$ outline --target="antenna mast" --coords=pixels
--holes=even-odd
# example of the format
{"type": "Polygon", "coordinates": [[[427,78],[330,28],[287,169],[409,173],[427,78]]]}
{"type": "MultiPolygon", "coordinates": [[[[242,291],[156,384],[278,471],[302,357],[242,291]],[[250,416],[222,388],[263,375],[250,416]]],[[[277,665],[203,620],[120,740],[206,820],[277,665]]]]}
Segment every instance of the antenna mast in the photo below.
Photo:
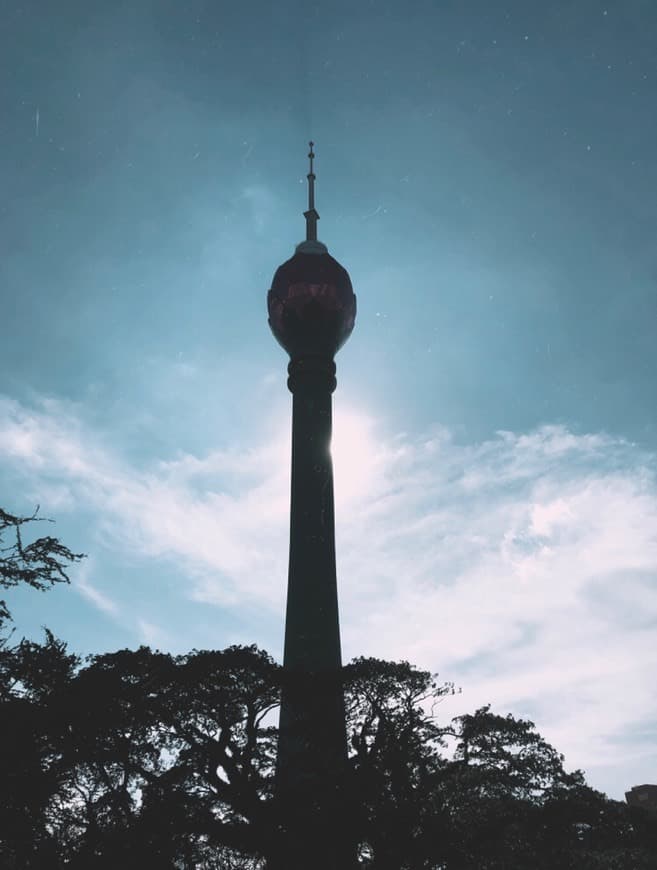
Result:
{"type": "Polygon", "coordinates": [[[314,197],[314,183],[316,177],[313,170],[313,164],[314,156],[313,148],[314,144],[311,140],[309,143],[310,149],[308,156],[310,161],[310,170],[307,176],[309,184],[308,195],[309,193],[309,201],[308,210],[303,213],[306,219],[306,241],[317,241],[317,222],[319,219],[319,215],[315,208],[314,197]]]}

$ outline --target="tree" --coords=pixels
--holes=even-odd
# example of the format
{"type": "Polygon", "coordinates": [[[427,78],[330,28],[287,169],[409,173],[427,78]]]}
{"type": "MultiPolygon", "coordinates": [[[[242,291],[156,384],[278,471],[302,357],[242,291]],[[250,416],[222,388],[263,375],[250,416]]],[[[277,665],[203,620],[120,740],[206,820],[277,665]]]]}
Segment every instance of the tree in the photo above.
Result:
{"type": "MultiPolygon", "coordinates": [[[[0,588],[7,589],[24,584],[42,592],[60,582],[70,583],[66,568],[71,564],[84,558],[84,554],[75,554],[57,539],[50,536],[40,538],[24,546],[21,530],[23,526],[29,523],[48,521],[37,517],[38,507],[32,516],[24,517],[13,515],[0,508],[0,545],[3,545],[3,535],[9,529],[13,534],[13,542],[6,547],[0,546],[0,588]]],[[[0,600],[0,625],[11,616],[4,600],[0,600]]]]}
{"type": "Polygon", "coordinates": [[[349,721],[352,736],[355,795],[363,811],[360,817],[361,865],[376,870],[532,870],[620,868],[643,870],[657,867],[657,835],[653,819],[586,786],[582,771],[566,772],[563,756],[542,738],[531,721],[494,713],[488,705],[443,725],[435,720],[436,705],[455,689],[451,683],[439,685],[431,675],[407,664],[360,659],[345,668],[349,721]],[[446,752],[448,739],[454,745],[451,753],[446,752]]]}
{"type": "Polygon", "coordinates": [[[23,639],[17,646],[0,648],[0,771],[0,863],[4,867],[56,866],[57,851],[48,827],[49,807],[60,786],[61,733],[53,709],[65,691],[79,662],[78,657],[67,654],[65,645],[46,630],[46,641],[42,645],[23,639]],[[35,865],[30,862],[35,854],[41,863],[35,865]]]}
{"type": "Polygon", "coordinates": [[[492,868],[542,866],[540,856],[536,855],[537,815],[545,796],[557,788],[566,791],[583,783],[581,772],[567,773],[563,767],[563,757],[538,734],[532,722],[492,713],[489,705],[469,714],[455,718],[442,732],[456,743],[452,757],[433,784],[450,821],[445,853],[449,866],[492,868]]]}
{"type": "MultiPolygon", "coordinates": [[[[0,803],[0,853],[5,867],[28,867],[28,855],[36,849],[48,860],[55,858],[46,826],[47,808],[57,785],[53,748],[57,738],[47,711],[52,697],[57,697],[69,680],[79,662],[77,656],[66,655],[66,646],[46,629],[45,644],[40,644],[24,640],[12,647],[8,644],[9,635],[0,638],[0,760],[2,799],[0,803]]],[[[28,523],[40,522],[37,509],[30,517],[17,516],[0,508],[0,588],[9,589],[24,584],[42,592],[61,582],[69,583],[67,567],[85,556],[74,553],[53,536],[41,537],[28,544],[24,543],[22,529],[28,523]],[[8,529],[13,539],[7,546],[1,546],[8,529]]],[[[12,618],[4,600],[0,600],[0,629],[12,618]]]]}
{"type": "MultiPolygon", "coordinates": [[[[17,870],[113,870],[119,866],[174,870],[260,870],[271,851],[276,824],[273,788],[277,731],[274,725],[283,672],[267,653],[253,646],[173,656],[144,647],[91,656],[83,662],[47,629],[44,642],[0,643],[0,866],[17,870]]],[[[361,658],[343,670],[352,780],[351,818],[363,868],[374,870],[648,870],[657,868],[657,833],[653,818],[587,787],[581,771],[566,772],[561,755],[540,736],[532,722],[495,713],[487,706],[443,724],[435,714],[442,700],[457,690],[409,664],[361,658]]],[[[34,520],[0,512],[0,532],[12,529],[16,541],[0,551],[0,584],[6,589],[23,582],[41,591],[67,579],[66,566],[82,558],[51,537],[23,546],[20,527],[34,520]]]]}
{"type": "MultiPolygon", "coordinates": [[[[3,660],[0,745],[6,777],[0,779],[0,862],[3,867],[91,870],[129,866],[174,870],[179,868],[253,870],[262,867],[271,845],[276,730],[270,718],[279,703],[280,668],[257,647],[239,647],[174,656],[144,648],[89,657],[84,664],[48,633],[44,644],[21,643],[3,660]]],[[[655,866],[657,847],[648,822],[629,808],[587,788],[580,773],[566,773],[561,756],[541,738],[531,722],[494,714],[488,706],[443,725],[436,720],[436,705],[455,688],[408,664],[360,658],[344,669],[353,777],[353,819],[364,868],[407,870],[476,870],[633,867],[642,870],[655,866]],[[450,755],[446,739],[456,742],[450,755]]]]}
{"type": "MultiPolygon", "coordinates": [[[[2,722],[15,721],[17,710],[30,725],[30,746],[4,762],[25,785],[16,813],[0,813],[0,848],[22,867],[114,868],[123,864],[153,867],[255,867],[267,849],[268,817],[275,748],[275,729],[263,721],[278,704],[277,667],[267,654],[252,647],[232,647],[220,652],[195,651],[177,658],[145,648],[89,657],[84,665],[77,659],[63,675],[61,646],[51,651],[50,683],[35,690],[28,676],[36,669],[16,649],[2,705],[2,722]],[[36,833],[29,839],[11,823],[19,812],[36,833]]],[[[6,805],[5,795],[0,793],[0,806],[6,805]]]]}
{"type": "Polygon", "coordinates": [[[444,764],[441,752],[445,744],[441,730],[434,720],[435,706],[446,696],[456,692],[452,683],[438,684],[430,673],[416,668],[405,662],[393,663],[371,658],[359,658],[344,668],[344,679],[348,725],[353,754],[351,758],[355,801],[354,817],[359,827],[357,834],[363,866],[386,870],[401,870],[405,867],[429,867],[435,838],[440,835],[442,824],[441,808],[435,805],[430,785],[444,764]]]}
{"type": "Polygon", "coordinates": [[[449,835],[444,853],[445,866],[483,870],[542,870],[588,868],[647,868],[656,866],[657,849],[641,827],[641,822],[626,804],[611,800],[587,786],[581,771],[567,772],[563,766],[563,757],[538,734],[532,721],[492,713],[489,704],[468,715],[457,717],[442,732],[457,741],[452,758],[434,784],[450,816],[449,835]]]}

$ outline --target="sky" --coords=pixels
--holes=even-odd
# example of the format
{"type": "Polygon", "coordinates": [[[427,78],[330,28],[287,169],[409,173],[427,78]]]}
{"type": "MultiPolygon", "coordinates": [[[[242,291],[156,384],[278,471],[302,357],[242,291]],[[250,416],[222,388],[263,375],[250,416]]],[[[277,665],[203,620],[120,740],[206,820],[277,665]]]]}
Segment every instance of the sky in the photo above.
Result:
{"type": "Polygon", "coordinates": [[[489,702],[495,711],[527,717],[591,784],[619,800],[631,785],[657,781],[657,386],[657,253],[655,246],[657,167],[657,7],[649,0],[538,3],[533,0],[337,0],[324,4],[150,0],[66,0],[58,4],[0,0],[0,505],[7,511],[53,518],[35,531],[54,535],[88,558],[70,572],[72,583],[44,594],[18,589],[8,595],[18,636],[40,637],[46,625],[81,655],[146,644],[175,653],[254,642],[281,658],[287,570],[291,397],[286,387],[286,357],[267,326],[266,294],[275,271],[304,237],[308,139],[314,139],[318,236],[350,273],[359,304],[355,331],[338,355],[333,447],[339,592],[344,660],[360,655],[410,661],[463,688],[438,710],[443,721],[489,702]]]}

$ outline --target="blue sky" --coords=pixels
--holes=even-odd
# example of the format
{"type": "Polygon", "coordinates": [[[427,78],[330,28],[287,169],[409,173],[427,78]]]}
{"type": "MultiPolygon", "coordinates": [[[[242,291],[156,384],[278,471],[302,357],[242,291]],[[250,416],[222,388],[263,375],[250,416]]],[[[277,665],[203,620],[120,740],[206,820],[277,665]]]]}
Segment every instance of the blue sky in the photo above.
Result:
{"type": "Polygon", "coordinates": [[[73,572],[73,587],[11,597],[19,633],[36,636],[45,624],[83,654],[146,643],[173,651],[255,642],[281,655],[287,554],[290,402],[283,354],[267,327],[265,299],[274,271],[304,236],[308,138],[315,139],[319,236],[349,271],[359,300],[356,329],[338,358],[334,446],[338,564],[344,654],[408,659],[462,686],[464,693],[443,706],[446,718],[490,701],[499,710],[527,716],[594,785],[619,798],[630,785],[657,780],[655,667],[657,614],[656,215],[657,62],[652,38],[657,12],[649,2],[388,2],[334,3],[70,2],[45,11],[36,4],[6,4],[0,46],[1,190],[0,494],[4,509],[56,518],[55,534],[90,557],[73,572]]]}

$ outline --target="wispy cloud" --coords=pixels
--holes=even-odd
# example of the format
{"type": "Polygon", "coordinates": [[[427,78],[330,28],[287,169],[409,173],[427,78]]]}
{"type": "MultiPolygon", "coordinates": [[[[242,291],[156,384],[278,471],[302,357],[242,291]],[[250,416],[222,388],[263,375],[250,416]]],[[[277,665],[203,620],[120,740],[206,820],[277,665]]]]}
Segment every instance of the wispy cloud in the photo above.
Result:
{"type": "Polygon", "coordinates": [[[108,595],[92,584],[89,578],[92,573],[93,559],[88,559],[77,568],[72,579],[73,588],[84,598],[100,611],[105,614],[116,618],[120,612],[119,605],[108,595]]]}
{"type": "MultiPolygon", "coordinates": [[[[546,427],[529,434],[502,433],[481,445],[457,445],[443,429],[427,439],[405,439],[387,469],[388,486],[340,528],[344,611],[355,615],[345,626],[346,647],[350,656],[365,647],[368,653],[394,658],[403,657],[439,671],[463,684],[462,710],[488,701],[535,718],[548,736],[578,765],[592,767],[618,760],[618,738],[630,725],[656,716],[657,696],[652,678],[657,662],[657,487],[654,457],[642,453],[630,444],[601,434],[578,436],[560,427],[546,427]]],[[[645,741],[644,756],[652,749],[645,741]]]]}
{"type": "MultiPolygon", "coordinates": [[[[657,486],[654,456],[602,433],[576,434],[559,425],[527,433],[501,432],[480,444],[459,443],[441,426],[422,436],[386,435],[374,419],[338,408],[334,443],[340,593],[345,653],[407,659],[462,683],[462,710],[487,702],[533,718],[573,765],[603,769],[626,758],[638,768],[652,752],[644,726],[657,718],[657,697],[653,677],[657,661],[657,486]]],[[[289,428],[271,426],[265,443],[214,450],[202,456],[186,454],[138,470],[84,427],[72,408],[50,401],[30,409],[7,399],[0,402],[0,455],[37,487],[65,487],[80,509],[95,512],[107,546],[129,546],[136,554],[172,560],[189,578],[188,597],[238,610],[245,607],[282,615],[286,572],[289,493],[289,428]]],[[[114,603],[85,581],[79,591],[103,611],[113,613],[114,603]]],[[[143,622],[140,635],[145,642],[166,643],[167,628],[143,622]]]]}
{"type": "Polygon", "coordinates": [[[83,425],[69,406],[48,401],[31,410],[7,399],[0,401],[0,456],[22,470],[33,491],[41,484],[67,486],[80,508],[90,507],[98,512],[98,530],[107,544],[127,548],[145,556],[169,558],[198,581],[191,595],[223,604],[247,603],[254,600],[265,606],[280,605],[284,590],[271,579],[285,574],[283,542],[288,508],[289,462],[285,460],[283,430],[265,447],[211,451],[203,457],[180,455],[176,460],[156,462],[143,469],[133,468],[83,425]]]}

